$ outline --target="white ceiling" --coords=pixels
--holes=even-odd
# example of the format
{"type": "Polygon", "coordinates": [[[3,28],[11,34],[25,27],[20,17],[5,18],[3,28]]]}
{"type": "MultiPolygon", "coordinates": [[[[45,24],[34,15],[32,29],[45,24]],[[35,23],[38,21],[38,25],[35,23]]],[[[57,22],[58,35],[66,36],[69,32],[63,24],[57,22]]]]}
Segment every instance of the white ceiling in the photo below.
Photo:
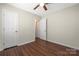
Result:
{"type": "Polygon", "coordinates": [[[65,8],[75,5],[75,3],[51,3],[47,5],[46,5],[48,10],[46,11],[41,7],[39,7],[35,10],[33,10],[34,7],[40,3],[26,3],[20,4],[22,3],[15,3],[17,4],[13,3],[15,4],[8,4],[16,7],[17,7],[32,13],[40,16],[41,17],[42,17],[47,14],[55,12],[64,8],[65,8]]]}

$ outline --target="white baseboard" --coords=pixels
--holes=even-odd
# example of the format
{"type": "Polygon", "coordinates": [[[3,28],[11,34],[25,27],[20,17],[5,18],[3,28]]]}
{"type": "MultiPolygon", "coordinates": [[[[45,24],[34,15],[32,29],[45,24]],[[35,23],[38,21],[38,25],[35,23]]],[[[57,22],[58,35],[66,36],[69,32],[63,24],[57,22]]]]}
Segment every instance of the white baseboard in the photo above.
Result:
{"type": "MultiPolygon", "coordinates": [[[[51,42],[53,42],[60,45],[64,46],[77,50],[79,50],[79,46],[78,48],[76,47],[75,47],[65,44],[53,41],[51,42]]],[[[52,41],[47,40],[50,42],[52,41]]]]}
{"type": "Polygon", "coordinates": [[[3,51],[5,49],[0,49],[0,51],[3,51]]]}
{"type": "Polygon", "coordinates": [[[21,44],[17,44],[17,46],[19,46],[30,43],[35,41],[36,40],[32,40],[32,41],[20,43],[21,44]]]}

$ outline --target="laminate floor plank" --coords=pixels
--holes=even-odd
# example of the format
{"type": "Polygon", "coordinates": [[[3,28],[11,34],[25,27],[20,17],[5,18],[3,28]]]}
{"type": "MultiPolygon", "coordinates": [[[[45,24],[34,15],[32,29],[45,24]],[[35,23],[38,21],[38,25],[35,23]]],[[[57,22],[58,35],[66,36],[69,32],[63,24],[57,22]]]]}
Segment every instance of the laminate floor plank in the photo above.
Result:
{"type": "Polygon", "coordinates": [[[37,38],[35,42],[33,42],[19,46],[7,49],[6,49],[2,51],[0,51],[0,56],[79,56],[79,50],[77,50],[67,47],[61,45],[51,42],[46,41],[44,40],[38,39],[37,38]]]}

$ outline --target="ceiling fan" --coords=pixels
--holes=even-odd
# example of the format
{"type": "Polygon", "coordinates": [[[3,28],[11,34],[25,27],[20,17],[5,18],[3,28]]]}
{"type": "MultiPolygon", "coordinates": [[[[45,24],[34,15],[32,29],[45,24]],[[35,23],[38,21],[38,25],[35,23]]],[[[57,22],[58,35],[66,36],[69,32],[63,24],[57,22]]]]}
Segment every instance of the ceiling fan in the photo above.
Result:
{"type": "Polygon", "coordinates": [[[39,6],[43,7],[45,11],[48,10],[46,6],[48,3],[41,3],[39,4],[35,7],[34,8],[35,11],[39,6]]]}

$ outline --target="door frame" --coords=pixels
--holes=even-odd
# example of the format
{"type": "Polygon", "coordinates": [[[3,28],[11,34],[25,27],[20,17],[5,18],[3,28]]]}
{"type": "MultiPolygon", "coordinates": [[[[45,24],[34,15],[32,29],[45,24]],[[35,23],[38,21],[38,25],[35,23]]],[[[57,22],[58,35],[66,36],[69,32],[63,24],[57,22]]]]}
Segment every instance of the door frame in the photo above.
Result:
{"type": "MultiPolygon", "coordinates": [[[[48,41],[47,40],[47,18],[43,18],[46,20],[46,32],[45,30],[46,34],[45,33],[46,36],[46,38],[45,36],[46,40],[45,38],[44,40],[48,41]]],[[[37,29],[37,31],[38,32],[38,29],[40,26],[40,25],[37,24],[39,24],[41,20],[39,20],[36,25],[37,25],[39,26],[37,29]]],[[[38,33],[37,32],[37,35],[36,39],[37,38],[42,39],[44,38],[41,38],[38,36],[38,33]]],[[[42,28],[43,27],[41,27],[41,28],[42,28]]]]}

